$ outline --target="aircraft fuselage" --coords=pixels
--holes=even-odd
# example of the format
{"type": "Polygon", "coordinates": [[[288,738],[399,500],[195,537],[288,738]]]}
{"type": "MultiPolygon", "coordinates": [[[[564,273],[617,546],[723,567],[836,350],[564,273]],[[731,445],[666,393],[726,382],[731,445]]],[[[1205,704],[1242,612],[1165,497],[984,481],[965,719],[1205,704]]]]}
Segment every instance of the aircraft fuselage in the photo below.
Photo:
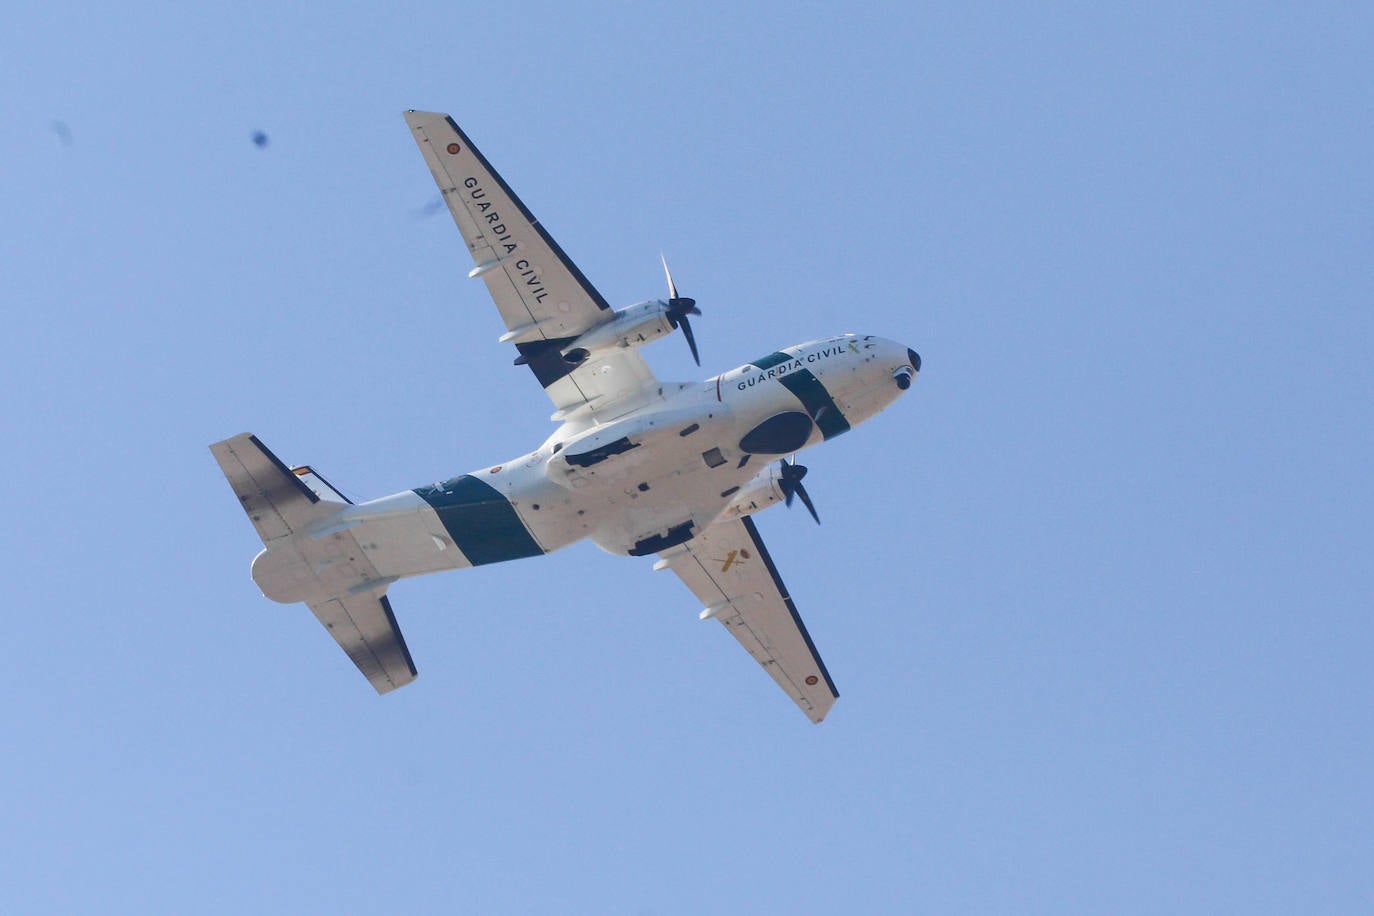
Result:
{"type": "Polygon", "coordinates": [[[382,580],[544,554],[586,538],[615,555],[646,555],[666,550],[704,530],[715,519],[748,515],[784,499],[776,460],[833,438],[880,412],[903,392],[919,367],[919,356],[899,343],[872,336],[843,335],[792,346],[699,383],[668,385],[650,405],[596,424],[568,421],[534,451],[471,473],[345,508],[315,528],[274,544],[253,562],[253,577],[266,596],[281,602],[301,601],[318,592],[334,569],[343,575],[359,550],[382,580]]]}

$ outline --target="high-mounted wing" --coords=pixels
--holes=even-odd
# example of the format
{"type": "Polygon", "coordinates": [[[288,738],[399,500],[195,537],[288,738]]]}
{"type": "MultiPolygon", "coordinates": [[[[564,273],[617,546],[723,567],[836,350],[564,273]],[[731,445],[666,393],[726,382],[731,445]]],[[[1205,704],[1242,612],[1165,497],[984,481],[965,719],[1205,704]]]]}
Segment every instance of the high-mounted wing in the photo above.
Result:
{"type": "Polygon", "coordinates": [[[660,567],[672,568],[703,604],[702,618],[717,618],[814,722],[822,721],[839,695],[750,517],[716,522],[688,542],[661,554],[660,567]]]}
{"type": "Polygon", "coordinates": [[[613,319],[615,312],[449,116],[441,113],[407,111],[405,118],[475,262],[468,276],[484,280],[508,331],[500,339],[516,345],[521,363],[528,364],[564,418],[584,406],[591,414],[606,414],[656,385],[656,380],[641,356],[632,348],[595,351],[581,363],[568,363],[563,357],[564,349],[586,331],[613,319]]]}

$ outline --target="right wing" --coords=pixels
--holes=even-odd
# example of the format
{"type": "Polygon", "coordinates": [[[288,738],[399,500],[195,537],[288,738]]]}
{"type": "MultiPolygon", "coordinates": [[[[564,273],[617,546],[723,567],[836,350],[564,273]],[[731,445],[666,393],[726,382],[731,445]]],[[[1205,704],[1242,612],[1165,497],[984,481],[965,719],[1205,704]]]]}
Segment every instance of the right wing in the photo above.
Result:
{"type": "Polygon", "coordinates": [[[718,619],[814,723],[822,721],[839,695],[750,517],[717,522],[686,543],[662,553],[659,568],[671,568],[704,605],[701,617],[718,619]]]}
{"type": "Polygon", "coordinates": [[[500,340],[516,344],[521,362],[528,365],[564,417],[583,406],[594,416],[655,386],[656,379],[634,347],[597,351],[580,364],[571,365],[562,358],[563,348],[590,329],[612,320],[615,314],[606,301],[447,114],[409,110],[404,116],[474,260],[469,278],[482,277],[508,331],[500,340]]]}

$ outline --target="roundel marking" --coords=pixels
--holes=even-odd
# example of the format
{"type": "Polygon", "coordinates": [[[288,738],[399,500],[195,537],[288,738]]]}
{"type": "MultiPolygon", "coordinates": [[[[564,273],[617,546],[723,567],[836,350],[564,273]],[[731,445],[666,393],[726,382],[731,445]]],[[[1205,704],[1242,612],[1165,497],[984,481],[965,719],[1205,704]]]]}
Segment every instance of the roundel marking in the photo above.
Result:
{"type": "Polygon", "coordinates": [[[447,145],[447,152],[450,154],[458,154],[461,148],[458,143],[454,142],[447,145]]]}
{"type": "Polygon", "coordinates": [[[818,677],[814,675],[811,675],[805,678],[805,683],[810,686],[815,686],[818,682],[818,677]]]}

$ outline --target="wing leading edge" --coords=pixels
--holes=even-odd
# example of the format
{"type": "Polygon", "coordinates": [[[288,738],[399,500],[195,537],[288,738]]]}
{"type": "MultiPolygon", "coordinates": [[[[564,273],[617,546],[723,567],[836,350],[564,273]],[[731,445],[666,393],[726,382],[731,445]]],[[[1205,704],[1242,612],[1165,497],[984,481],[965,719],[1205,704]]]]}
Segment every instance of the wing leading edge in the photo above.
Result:
{"type": "Polygon", "coordinates": [[[751,518],[735,520],[717,522],[690,541],[661,555],[661,564],[673,570],[704,605],[701,617],[718,619],[813,722],[821,723],[839,695],[751,518]]]}

